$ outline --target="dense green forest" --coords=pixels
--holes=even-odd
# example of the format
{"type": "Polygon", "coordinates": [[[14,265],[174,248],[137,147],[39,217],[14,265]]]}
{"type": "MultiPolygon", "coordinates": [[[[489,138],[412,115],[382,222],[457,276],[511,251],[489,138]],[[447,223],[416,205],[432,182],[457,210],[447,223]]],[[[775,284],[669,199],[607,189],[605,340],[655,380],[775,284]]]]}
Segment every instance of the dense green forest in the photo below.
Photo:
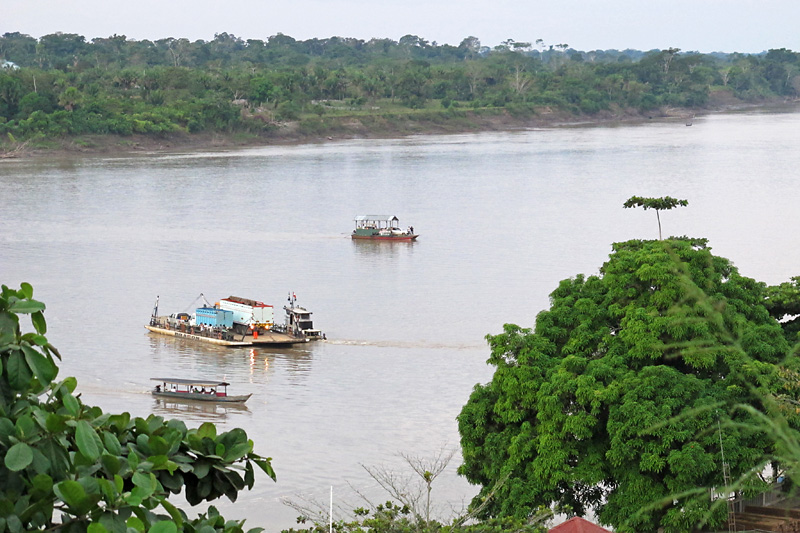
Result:
{"type": "Polygon", "coordinates": [[[577,51],[564,44],[531,43],[508,40],[493,48],[482,46],[477,37],[467,37],[457,46],[433,43],[412,34],[397,40],[339,38],[296,40],[280,33],[265,40],[243,39],[223,32],[210,41],[168,38],[155,41],[127,39],[124,35],[90,39],[76,34],[58,33],[35,38],[18,32],[2,34],[0,44],[0,142],[9,143],[106,134],[168,136],[181,133],[215,133],[266,136],[285,134],[287,128],[295,135],[329,135],[357,123],[368,132],[396,131],[404,124],[461,124],[466,128],[472,118],[483,116],[534,117],[549,113],[572,116],[656,114],[665,108],[703,109],[718,101],[758,102],[797,98],[800,88],[800,54],[783,48],[756,55],[684,52],[674,48],[644,52],[632,50],[577,51]]]}

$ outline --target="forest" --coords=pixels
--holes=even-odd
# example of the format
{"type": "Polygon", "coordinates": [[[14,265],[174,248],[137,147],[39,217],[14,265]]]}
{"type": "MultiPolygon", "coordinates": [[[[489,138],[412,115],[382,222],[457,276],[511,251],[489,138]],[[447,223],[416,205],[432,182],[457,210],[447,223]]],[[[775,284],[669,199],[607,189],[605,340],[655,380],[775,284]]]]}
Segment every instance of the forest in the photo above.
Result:
{"type": "Polygon", "coordinates": [[[492,48],[481,45],[479,38],[468,36],[457,46],[432,42],[411,34],[396,41],[389,39],[364,40],[338,37],[300,41],[281,33],[260,41],[219,33],[210,41],[167,38],[155,41],[129,39],[123,35],[89,39],[77,34],[57,33],[35,38],[14,31],[0,36],[0,148],[27,142],[47,144],[47,140],[112,135],[125,137],[137,134],[162,138],[201,133],[263,138],[293,135],[298,137],[343,134],[356,123],[366,133],[404,133],[448,124],[455,129],[469,129],[473,120],[488,116],[523,120],[555,114],[559,117],[659,116],[666,109],[704,110],[722,102],[728,105],[794,100],[800,92],[800,54],[786,49],[773,49],[760,54],[686,52],[676,48],[646,51],[626,50],[577,51],[564,44],[519,42],[510,39],[492,48]]]}

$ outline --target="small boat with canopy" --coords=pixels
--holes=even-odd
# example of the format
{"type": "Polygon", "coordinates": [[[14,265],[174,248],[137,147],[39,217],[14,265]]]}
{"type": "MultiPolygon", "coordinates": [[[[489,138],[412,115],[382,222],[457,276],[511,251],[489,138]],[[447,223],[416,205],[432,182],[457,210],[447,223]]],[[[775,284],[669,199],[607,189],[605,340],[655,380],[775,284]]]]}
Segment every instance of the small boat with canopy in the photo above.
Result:
{"type": "Polygon", "coordinates": [[[355,228],[351,235],[352,239],[374,240],[387,241],[413,241],[417,239],[418,235],[414,233],[414,229],[412,225],[405,229],[399,228],[399,220],[396,216],[384,215],[359,215],[354,218],[355,224],[355,228]]]}
{"type": "Polygon", "coordinates": [[[216,380],[203,380],[172,378],[159,378],[151,378],[151,380],[160,383],[155,385],[152,391],[152,395],[159,397],[187,400],[226,403],[244,403],[253,394],[241,395],[228,395],[227,388],[230,384],[224,381],[216,380]]]}

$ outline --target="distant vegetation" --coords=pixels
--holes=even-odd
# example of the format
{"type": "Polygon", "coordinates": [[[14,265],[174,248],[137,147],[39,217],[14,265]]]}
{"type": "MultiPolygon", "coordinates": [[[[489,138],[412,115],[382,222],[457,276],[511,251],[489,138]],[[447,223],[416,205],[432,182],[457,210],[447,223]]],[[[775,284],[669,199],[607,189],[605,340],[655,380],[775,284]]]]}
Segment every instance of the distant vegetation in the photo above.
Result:
{"type": "Polygon", "coordinates": [[[631,50],[577,51],[563,45],[509,41],[490,49],[474,37],[467,37],[457,46],[433,43],[412,34],[398,40],[382,39],[363,40],[337,37],[299,41],[280,33],[265,40],[245,40],[223,32],[210,41],[180,39],[132,40],[117,35],[89,40],[77,34],[55,33],[38,39],[16,32],[0,36],[0,135],[5,143],[96,134],[169,136],[176,133],[239,133],[262,136],[276,134],[290,122],[298,135],[327,135],[341,130],[343,124],[356,121],[364,128],[393,130],[393,123],[457,123],[481,115],[532,117],[550,113],[571,116],[653,114],[666,107],[702,108],[712,102],[715,93],[744,102],[797,98],[800,88],[800,54],[783,48],[757,55],[684,53],[675,48],[645,52],[631,50]]]}

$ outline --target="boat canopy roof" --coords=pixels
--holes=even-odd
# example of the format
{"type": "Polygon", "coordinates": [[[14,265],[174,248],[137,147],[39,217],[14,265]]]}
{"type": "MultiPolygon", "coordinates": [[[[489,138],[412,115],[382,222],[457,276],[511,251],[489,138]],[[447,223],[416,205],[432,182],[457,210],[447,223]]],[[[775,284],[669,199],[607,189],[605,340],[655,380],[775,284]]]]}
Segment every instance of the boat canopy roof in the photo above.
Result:
{"type": "Polygon", "coordinates": [[[358,215],[353,219],[357,222],[376,221],[386,222],[390,222],[399,221],[398,217],[391,215],[358,215]]]}
{"type": "Polygon", "coordinates": [[[154,377],[150,380],[173,384],[207,387],[229,386],[230,384],[224,381],[214,380],[201,380],[187,379],[154,377]]]}

